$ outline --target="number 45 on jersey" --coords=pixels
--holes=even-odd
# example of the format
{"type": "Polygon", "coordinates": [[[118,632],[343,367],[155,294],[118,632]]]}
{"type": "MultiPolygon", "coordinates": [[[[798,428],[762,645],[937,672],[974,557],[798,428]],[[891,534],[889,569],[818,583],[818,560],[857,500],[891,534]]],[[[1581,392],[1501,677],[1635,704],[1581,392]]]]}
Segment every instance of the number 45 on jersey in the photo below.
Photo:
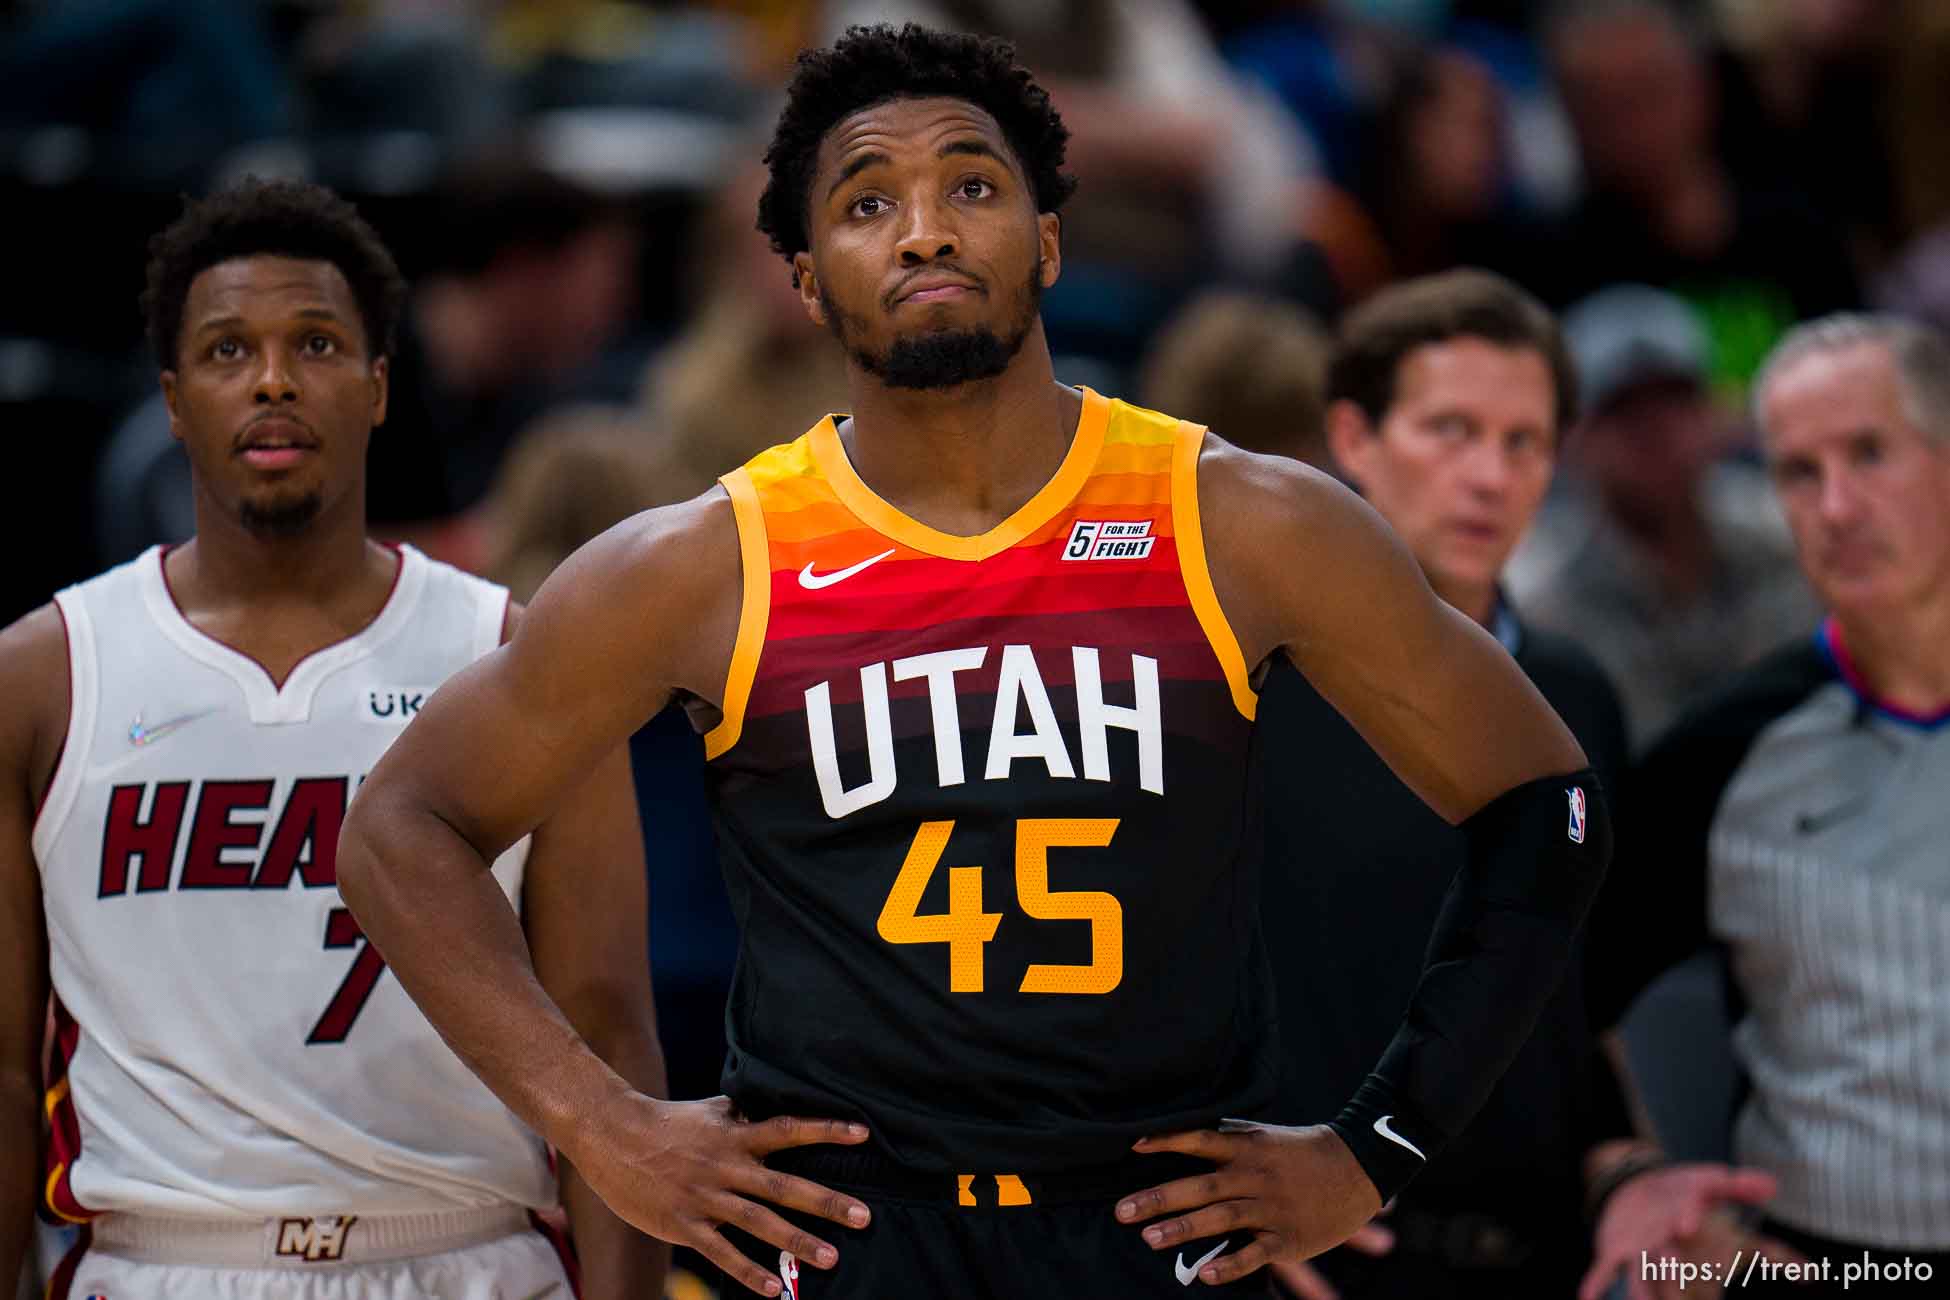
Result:
{"type": "MultiPolygon", "coordinates": [[[[1051,891],[1048,886],[1048,850],[1053,847],[1108,847],[1120,821],[1114,819],[1022,819],[1016,826],[1015,877],[1017,900],[1023,912],[1036,920],[1086,920],[1091,926],[1092,960],[1088,965],[1030,964],[1024,972],[1017,990],[1025,993],[1104,994],[1116,989],[1122,978],[1122,907],[1114,895],[1099,891],[1051,891]]],[[[922,915],[917,910],[954,831],[954,821],[924,822],[918,830],[877,920],[877,934],[889,944],[948,944],[951,992],[980,993],[985,987],[984,946],[994,938],[1002,914],[983,912],[983,866],[949,867],[949,904],[947,912],[922,915]]]]}

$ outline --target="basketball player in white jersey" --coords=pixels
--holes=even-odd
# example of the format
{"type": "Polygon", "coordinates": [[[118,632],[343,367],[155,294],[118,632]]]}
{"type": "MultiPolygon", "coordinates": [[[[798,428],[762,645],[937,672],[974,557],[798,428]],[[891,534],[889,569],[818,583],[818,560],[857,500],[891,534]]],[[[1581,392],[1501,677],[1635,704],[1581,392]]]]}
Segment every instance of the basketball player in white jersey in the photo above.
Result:
{"type": "MultiPolygon", "coordinates": [[[[190,207],[153,245],[146,304],[173,426],[193,469],[197,534],[68,590],[0,635],[0,1285],[17,1278],[33,1207],[89,1225],[53,1277],[53,1297],[571,1297],[575,1267],[531,1211],[564,1200],[581,1253],[584,1296],[659,1295],[664,1249],[615,1218],[439,1040],[340,902],[334,871],[340,820],[365,774],[444,678],[498,646],[512,619],[505,591],[365,533],[365,459],[371,429],[385,418],[390,347],[405,288],[389,254],[350,206],[317,186],[251,182],[190,207]],[[58,1039],[42,1097],[41,1054],[51,991],[58,1039]],[[45,1108],[52,1148],[37,1162],[45,1108]]],[[[647,977],[645,876],[625,753],[616,751],[558,814],[497,858],[493,877],[520,911],[537,977],[623,1077],[655,1092],[663,1085],[647,977]]]]}

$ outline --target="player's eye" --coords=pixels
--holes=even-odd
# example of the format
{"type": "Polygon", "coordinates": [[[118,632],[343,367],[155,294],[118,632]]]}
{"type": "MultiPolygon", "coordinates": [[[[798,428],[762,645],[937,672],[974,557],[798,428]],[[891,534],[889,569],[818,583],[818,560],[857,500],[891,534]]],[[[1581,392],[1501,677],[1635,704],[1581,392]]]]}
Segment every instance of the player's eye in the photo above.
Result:
{"type": "Polygon", "coordinates": [[[956,192],[959,196],[969,199],[981,199],[994,194],[994,186],[986,180],[978,177],[972,177],[962,181],[957,187],[956,192]]]}
{"type": "Polygon", "coordinates": [[[209,355],[218,360],[234,360],[242,355],[242,346],[235,338],[225,337],[218,340],[209,350],[209,355]]]}
{"type": "Polygon", "coordinates": [[[306,337],[303,346],[307,355],[314,356],[322,356],[329,355],[336,350],[336,341],[328,335],[322,334],[313,334],[306,337]]]}
{"type": "Polygon", "coordinates": [[[868,217],[878,215],[889,207],[885,199],[875,195],[862,195],[854,200],[849,210],[853,216],[868,217]]]}

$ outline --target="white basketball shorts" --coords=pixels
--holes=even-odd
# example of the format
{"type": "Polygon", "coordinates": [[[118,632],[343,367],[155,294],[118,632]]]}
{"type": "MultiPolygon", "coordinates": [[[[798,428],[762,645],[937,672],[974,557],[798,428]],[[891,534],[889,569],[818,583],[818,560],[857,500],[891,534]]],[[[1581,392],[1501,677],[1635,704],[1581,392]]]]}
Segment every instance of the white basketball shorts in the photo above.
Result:
{"type": "Polygon", "coordinates": [[[291,1218],[260,1222],[173,1220],[109,1214],[95,1221],[56,1271],[48,1291],[50,1300],[446,1300],[575,1300],[569,1262],[560,1244],[521,1209],[508,1208],[415,1216],[291,1218]]]}

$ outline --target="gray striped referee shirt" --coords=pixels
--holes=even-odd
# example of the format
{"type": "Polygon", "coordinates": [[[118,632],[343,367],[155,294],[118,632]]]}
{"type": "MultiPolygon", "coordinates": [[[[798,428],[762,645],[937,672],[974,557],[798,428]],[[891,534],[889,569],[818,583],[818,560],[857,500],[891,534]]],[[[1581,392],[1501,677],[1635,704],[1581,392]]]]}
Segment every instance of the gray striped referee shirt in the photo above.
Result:
{"type": "Polygon", "coordinates": [[[1856,678],[1832,623],[1804,654],[1772,665],[1776,688],[1766,706],[1747,711],[1751,738],[1724,786],[1710,828],[1708,913],[1712,934],[1727,946],[1744,1007],[1733,1048],[1753,1085],[1734,1126],[1734,1156],[1778,1175],[1781,1191],[1768,1213],[1785,1223],[1838,1240],[1892,1249],[1941,1250],[1950,1245],[1950,717],[1908,717],[1878,704],[1856,678]]]}

